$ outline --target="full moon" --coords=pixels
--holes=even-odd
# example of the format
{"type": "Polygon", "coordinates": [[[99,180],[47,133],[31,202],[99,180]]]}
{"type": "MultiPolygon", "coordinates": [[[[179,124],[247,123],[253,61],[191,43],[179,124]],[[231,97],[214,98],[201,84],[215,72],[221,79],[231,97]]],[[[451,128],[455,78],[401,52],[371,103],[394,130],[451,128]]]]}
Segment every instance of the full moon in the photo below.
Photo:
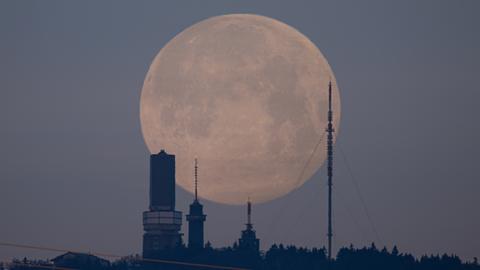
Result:
{"type": "Polygon", "coordinates": [[[326,136],[328,101],[328,82],[332,81],[334,126],[337,132],[340,118],[340,97],[334,75],[326,59],[315,45],[299,31],[277,20],[262,16],[246,14],[233,14],[213,17],[197,23],[181,32],[163,47],[153,61],[146,76],[141,94],[140,115],[142,132],[147,146],[151,153],[157,153],[162,149],[176,156],[176,181],[179,186],[190,192],[194,191],[194,159],[198,158],[199,174],[199,196],[212,201],[228,204],[244,204],[249,196],[254,203],[265,202],[282,196],[299,187],[321,167],[326,157],[326,136]]]}

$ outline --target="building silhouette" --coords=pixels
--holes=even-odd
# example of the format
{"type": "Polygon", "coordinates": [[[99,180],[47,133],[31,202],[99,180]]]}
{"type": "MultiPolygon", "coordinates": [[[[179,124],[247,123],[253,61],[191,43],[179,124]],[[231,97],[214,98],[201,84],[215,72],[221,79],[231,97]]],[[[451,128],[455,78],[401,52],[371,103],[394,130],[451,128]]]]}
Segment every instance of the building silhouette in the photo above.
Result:
{"type": "Polygon", "coordinates": [[[195,187],[195,197],[193,202],[190,206],[189,213],[186,217],[188,224],[189,235],[188,242],[188,247],[191,249],[202,249],[204,246],[204,223],[206,219],[206,215],[204,215],[203,210],[203,205],[199,203],[198,196],[198,168],[197,159],[195,159],[195,169],[194,173],[195,187]]]}
{"type": "Polygon", "coordinates": [[[256,232],[253,228],[253,224],[251,222],[251,204],[250,200],[248,200],[247,205],[247,218],[246,229],[241,232],[241,237],[238,242],[238,247],[240,250],[257,253],[259,252],[259,240],[256,236],[256,232]]]}
{"type": "Polygon", "coordinates": [[[158,154],[152,154],[150,157],[150,200],[149,211],[143,212],[143,224],[144,228],[143,243],[143,257],[148,258],[153,258],[158,257],[160,251],[167,249],[175,248],[182,243],[180,230],[182,223],[182,213],[175,210],[175,156],[168,154],[162,149],[158,154]]]}
{"type": "Polygon", "coordinates": [[[110,269],[111,265],[109,261],[91,254],[82,253],[74,252],[68,252],[51,259],[51,262],[53,262],[54,266],[60,269],[88,269],[97,270],[110,269]]]}

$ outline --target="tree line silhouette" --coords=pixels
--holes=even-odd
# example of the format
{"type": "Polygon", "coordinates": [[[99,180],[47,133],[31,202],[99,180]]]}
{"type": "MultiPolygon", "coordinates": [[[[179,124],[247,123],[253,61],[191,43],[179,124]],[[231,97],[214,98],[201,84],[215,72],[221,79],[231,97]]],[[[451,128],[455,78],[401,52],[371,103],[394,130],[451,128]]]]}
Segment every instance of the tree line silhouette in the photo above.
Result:
{"type": "MultiPolygon", "coordinates": [[[[379,249],[372,243],[371,247],[356,248],[352,246],[341,248],[338,252],[336,258],[331,261],[327,260],[326,248],[306,248],[293,246],[273,245],[266,251],[260,253],[239,249],[237,245],[223,248],[212,248],[208,242],[204,248],[193,250],[183,246],[173,249],[164,251],[157,259],[206,265],[265,270],[317,269],[340,270],[383,270],[387,269],[392,270],[408,269],[413,270],[480,270],[477,258],[469,262],[465,262],[455,255],[426,255],[416,258],[411,254],[399,252],[396,246],[390,251],[385,248],[379,249]]],[[[89,254],[73,253],[68,253],[51,260],[44,260],[14,259],[9,263],[0,265],[0,270],[43,270],[48,267],[62,269],[115,270],[151,270],[155,269],[176,270],[196,269],[200,270],[212,269],[212,267],[172,264],[144,260],[138,255],[129,256],[110,262],[89,254]]]]}

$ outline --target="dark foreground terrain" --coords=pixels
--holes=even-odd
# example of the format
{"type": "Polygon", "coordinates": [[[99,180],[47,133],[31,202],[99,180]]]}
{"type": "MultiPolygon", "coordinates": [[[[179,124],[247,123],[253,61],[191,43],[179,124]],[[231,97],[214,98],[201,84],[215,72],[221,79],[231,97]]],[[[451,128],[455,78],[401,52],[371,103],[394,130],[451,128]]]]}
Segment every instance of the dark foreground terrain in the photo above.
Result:
{"type": "Polygon", "coordinates": [[[421,270],[480,270],[477,258],[470,262],[466,262],[454,255],[433,255],[416,258],[409,254],[399,252],[395,246],[392,250],[382,249],[377,249],[374,244],[367,248],[356,248],[352,246],[340,249],[335,259],[329,262],[327,258],[325,249],[314,249],[298,248],[294,246],[273,245],[267,252],[258,253],[241,250],[236,246],[218,249],[214,249],[208,245],[202,250],[192,250],[182,247],[164,252],[157,259],[145,260],[138,256],[125,257],[111,262],[90,254],[72,253],[66,253],[50,260],[40,261],[33,261],[26,258],[12,260],[12,262],[0,265],[0,269],[23,270],[59,269],[123,270],[134,269],[138,270],[163,269],[230,269],[234,268],[253,269],[275,269],[279,270],[304,269],[324,269],[351,270],[360,269],[377,270],[384,269],[394,270],[398,269],[421,270]],[[182,264],[177,262],[187,262],[192,264],[182,264]]]}

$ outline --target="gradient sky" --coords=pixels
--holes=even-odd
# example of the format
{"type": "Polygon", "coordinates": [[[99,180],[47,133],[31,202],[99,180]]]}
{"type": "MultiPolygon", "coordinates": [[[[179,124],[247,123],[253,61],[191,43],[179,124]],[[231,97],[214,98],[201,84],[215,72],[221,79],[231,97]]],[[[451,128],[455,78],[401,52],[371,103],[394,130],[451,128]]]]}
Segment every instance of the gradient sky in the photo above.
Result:
{"type": "MultiPolygon", "coordinates": [[[[342,99],[342,121],[336,148],[334,190],[334,245],[369,245],[372,241],[390,248],[396,243],[401,251],[421,255],[425,253],[456,253],[466,260],[480,255],[480,173],[478,168],[480,153],[480,101],[479,82],[480,68],[479,1],[206,1],[11,1],[0,1],[0,237],[3,241],[95,252],[126,254],[141,252],[142,222],[141,214],[148,206],[148,152],[141,134],[139,116],[139,99],[144,77],[153,58],[168,41],[185,28],[205,18],[228,13],[254,13],[275,18],[296,28],[312,40],[327,58],[336,75],[342,99]],[[362,196],[368,210],[368,216],[362,206],[362,196]],[[355,180],[351,178],[345,156],[355,180]]],[[[326,206],[325,171],[323,168],[301,188],[280,199],[253,207],[253,222],[263,249],[275,242],[313,247],[326,245],[326,206]]],[[[239,236],[246,218],[245,208],[204,202],[207,217],[206,238],[216,247],[232,244],[239,236]]],[[[28,256],[43,258],[59,255],[55,253],[0,247],[0,259],[28,256]]],[[[177,208],[185,212],[193,196],[177,188],[177,208]]]]}

